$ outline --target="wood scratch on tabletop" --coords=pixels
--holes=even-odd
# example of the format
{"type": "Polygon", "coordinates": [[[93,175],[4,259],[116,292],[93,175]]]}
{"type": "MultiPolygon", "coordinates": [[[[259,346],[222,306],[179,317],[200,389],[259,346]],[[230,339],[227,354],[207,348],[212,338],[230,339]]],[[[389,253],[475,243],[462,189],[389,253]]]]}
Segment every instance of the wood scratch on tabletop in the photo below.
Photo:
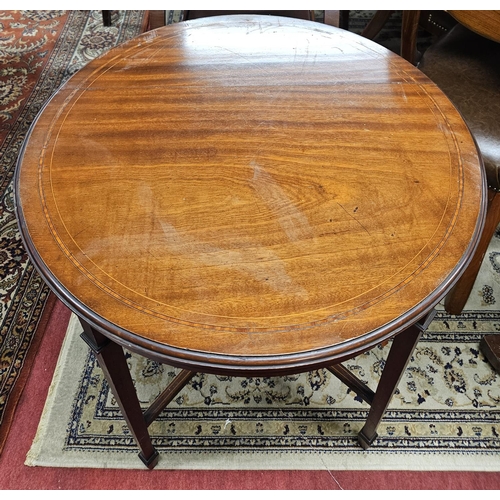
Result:
{"type": "Polygon", "coordinates": [[[400,87],[402,94],[402,96],[405,102],[409,102],[408,101],[404,87],[404,85],[400,83],[400,87]]]}
{"type": "Polygon", "coordinates": [[[307,45],[306,47],[306,51],[302,65],[301,69],[302,73],[305,73],[306,64],[309,62],[309,54],[310,42],[309,38],[306,38],[307,45]]]}
{"type": "Polygon", "coordinates": [[[235,51],[229,49],[228,47],[224,46],[217,46],[217,48],[225,50],[230,53],[236,55],[240,57],[261,71],[267,74],[272,74],[271,72],[264,68],[265,67],[261,64],[256,63],[255,61],[244,55],[235,51]]]}
{"type": "MultiPolygon", "coordinates": [[[[367,228],[355,217],[339,203],[337,201],[337,203],[353,220],[358,223],[363,230],[369,235],[371,236],[371,235],[367,228]]],[[[357,211],[357,206],[356,209],[355,211],[357,211]]]]}

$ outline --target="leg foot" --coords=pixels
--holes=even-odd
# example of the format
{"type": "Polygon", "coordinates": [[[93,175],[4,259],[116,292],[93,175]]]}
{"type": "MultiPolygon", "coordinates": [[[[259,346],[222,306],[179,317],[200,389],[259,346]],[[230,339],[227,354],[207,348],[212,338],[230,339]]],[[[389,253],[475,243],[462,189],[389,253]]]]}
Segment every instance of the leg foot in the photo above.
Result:
{"type": "Polygon", "coordinates": [[[484,336],[483,336],[480,342],[480,347],[483,354],[498,373],[500,373],[500,335],[496,334],[489,334],[484,336]]]}
{"type": "Polygon", "coordinates": [[[361,446],[364,450],[367,450],[373,443],[377,438],[378,436],[379,435],[375,432],[370,439],[364,434],[363,429],[359,432],[358,437],[358,441],[361,446]]]}
{"type": "Polygon", "coordinates": [[[147,460],[144,456],[142,452],[138,455],[140,459],[148,469],[152,470],[157,464],[159,459],[159,455],[158,451],[154,448],[153,447],[154,452],[147,460]]]}

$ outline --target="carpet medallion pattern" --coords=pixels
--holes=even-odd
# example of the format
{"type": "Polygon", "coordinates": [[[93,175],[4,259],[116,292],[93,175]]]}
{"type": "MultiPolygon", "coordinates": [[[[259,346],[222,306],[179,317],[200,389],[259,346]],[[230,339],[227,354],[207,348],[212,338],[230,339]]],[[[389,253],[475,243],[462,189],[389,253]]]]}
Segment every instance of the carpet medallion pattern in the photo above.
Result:
{"type": "Polygon", "coordinates": [[[18,155],[29,127],[44,104],[65,80],[89,61],[104,51],[141,33],[144,27],[145,11],[114,11],[112,27],[103,27],[101,11],[52,11],[0,11],[0,452],[6,435],[16,402],[22,389],[20,381],[22,370],[26,368],[28,356],[35,342],[35,333],[48,296],[49,290],[31,264],[22,244],[15,217],[13,187],[12,181],[18,155]]]}

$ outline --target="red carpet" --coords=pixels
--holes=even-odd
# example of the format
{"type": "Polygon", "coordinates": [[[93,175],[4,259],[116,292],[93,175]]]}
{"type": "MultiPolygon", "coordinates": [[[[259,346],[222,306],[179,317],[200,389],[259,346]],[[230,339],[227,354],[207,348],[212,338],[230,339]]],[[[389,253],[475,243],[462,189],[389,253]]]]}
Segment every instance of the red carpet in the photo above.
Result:
{"type": "Polygon", "coordinates": [[[161,489],[184,490],[205,489],[237,489],[241,490],[252,489],[268,490],[289,489],[340,489],[353,490],[388,489],[500,489],[500,473],[457,472],[345,471],[171,471],[152,471],[101,469],[83,469],[28,467],[23,464],[35,434],[53,373],[70,314],[67,308],[58,301],[55,305],[22,396],[3,452],[0,458],[0,490],[46,490],[65,489],[74,490],[97,489],[161,489]]]}

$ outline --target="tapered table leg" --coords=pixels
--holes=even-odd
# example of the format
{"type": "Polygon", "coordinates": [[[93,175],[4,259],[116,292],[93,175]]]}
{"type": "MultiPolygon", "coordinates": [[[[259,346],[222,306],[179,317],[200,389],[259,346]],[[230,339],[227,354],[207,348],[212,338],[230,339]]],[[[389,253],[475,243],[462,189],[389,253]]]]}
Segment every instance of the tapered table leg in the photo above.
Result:
{"type": "Polygon", "coordinates": [[[434,317],[434,311],[426,317],[424,322],[417,323],[398,335],[393,339],[391,348],[388,356],[376,391],[372,401],[370,410],[365,424],[358,435],[358,440],[361,446],[366,449],[374,442],[378,435],[376,431],[410,359],[412,353],[420,337],[434,317]]]}
{"type": "Polygon", "coordinates": [[[159,454],[152,444],[145,420],[122,348],[102,334],[80,319],[84,332],[81,336],[92,349],[121,410],[127,424],[141,451],[139,456],[142,461],[149,469],[153,469],[158,462],[159,454]]]}

